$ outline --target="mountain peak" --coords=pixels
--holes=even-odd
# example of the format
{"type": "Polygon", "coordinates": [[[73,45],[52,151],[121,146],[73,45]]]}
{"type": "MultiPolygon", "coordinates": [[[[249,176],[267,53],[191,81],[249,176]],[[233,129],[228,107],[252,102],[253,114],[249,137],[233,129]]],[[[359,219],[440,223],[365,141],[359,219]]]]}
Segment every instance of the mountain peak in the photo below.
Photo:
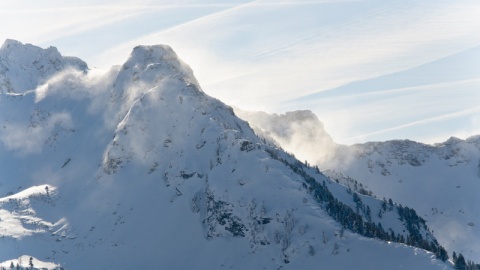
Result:
{"type": "Polygon", "coordinates": [[[455,144],[463,141],[463,140],[457,137],[451,136],[448,140],[443,143],[446,144],[455,144]]]}
{"type": "Polygon", "coordinates": [[[127,70],[133,67],[134,73],[152,73],[157,80],[159,74],[166,76],[175,76],[182,77],[192,83],[198,84],[190,67],[181,61],[177,55],[169,45],[141,45],[135,47],[130,55],[130,56],[123,66],[123,70],[127,70]],[[154,72],[148,72],[148,70],[152,70],[154,72]]]}
{"type": "Polygon", "coordinates": [[[135,61],[141,63],[147,64],[152,63],[157,63],[162,61],[175,60],[178,58],[176,54],[170,46],[166,45],[160,45],[140,45],[135,47],[132,52],[129,60],[135,61]]]}
{"type": "Polygon", "coordinates": [[[3,50],[1,51],[8,49],[8,48],[21,45],[21,42],[20,42],[16,40],[10,39],[6,39],[0,50],[3,50]]]}
{"type": "Polygon", "coordinates": [[[51,46],[46,49],[41,49],[43,48],[27,43],[23,43],[19,41],[12,39],[6,39],[0,49],[0,51],[5,52],[13,52],[17,50],[28,50],[34,52],[46,51],[59,54],[58,49],[55,47],[51,46]]]}
{"type": "Polygon", "coordinates": [[[87,64],[78,58],[74,57],[62,56],[59,52],[56,47],[50,47],[46,49],[30,44],[24,44],[16,40],[6,39],[0,50],[0,93],[5,92],[12,92],[21,93],[35,89],[36,86],[43,84],[57,73],[65,70],[71,68],[83,71],[89,70],[87,64]]]}
{"type": "MultiPolygon", "coordinates": [[[[113,86],[111,97],[112,104],[118,104],[126,100],[128,103],[139,98],[151,89],[158,86],[163,89],[167,88],[172,89],[184,89],[184,87],[164,87],[175,82],[184,85],[193,86],[194,92],[202,92],[191,68],[182,61],[181,61],[172,48],[166,45],[135,46],[128,59],[122,66],[118,73],[113,86]]],[[[127,104],[119,115],[123,115],[131,104],[127,104]]]]}

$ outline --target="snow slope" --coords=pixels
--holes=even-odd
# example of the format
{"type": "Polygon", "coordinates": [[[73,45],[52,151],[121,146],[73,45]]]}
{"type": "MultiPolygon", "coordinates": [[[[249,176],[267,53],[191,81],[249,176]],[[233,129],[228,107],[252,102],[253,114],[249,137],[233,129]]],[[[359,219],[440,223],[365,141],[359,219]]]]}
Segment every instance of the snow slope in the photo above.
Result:
{"type": "Polygon", "coordinates": [[[386,198],[413,208],[426,220],[441,244],[448,250],[450,255],[454,251],[462,254],[468,259],[480,262],[480,218],[477,207],[480,203],[480,136],[474,136],[464,140],[452,138],[443,143],[428,145],[407,140],[398,140],[383,142],[372,142],[350,146],[338,145],[332,141],[315,115],[304,111],[290,112],[284,115],[271,115],[260,112],[243,112],[239,110],[239,115],[250,122],[258,133],[273,139],[276,143],[299,157],[319,166],[325,174],[345,185],[366,194],[372,194],[379,198],[386,198]],[[277,130],[290,130],[287,134],[277,130]],[[306,133],[310,139],[305,140],[306,133]]]}
{"type": "MultiPolygon", "coordinates": [[[[409,244],[424,244],[436,251],[441,248],[421,218],[411,222],[397,213],[405,208],[393,204],[383,211],[382,201],[355,193],[257,137],[247,123],[235,116],[231,108],[203,93],[189,68],[179,60],[170,47],[158,45],[135,47],[127,62],[100,76],[91,74],[83,64],[72,69],[67,65],[47,75],[40,72],[16,74],[4,73],[11,85],[21,85],[20,81],[27,82],[24,88],[3,91],[0,95],[0,232],[0,259],[7,268],[12,262],[27,266],[25,260],[31,257],[35,268],[98,269],[156,268],[167,269],[294,269],[319,267],[341,269],[451,269],[451,265],[436,258],[433,253],[404,244],[370,238],[380,234],[409,240],[409,244]],[[382,217],[371,213],[382,212],[382,217]]],[[[26,55],[35,55],[45,62],[44,50],[16,42],[22,53],[7,66],[8,70],[18,70],[21,62],[29,63],[26,55]]],[[[12,41],[7,41],[0,52],[3,56],[12,41]]],[[[406,209],[411,216],[416,217],[413,211],[406,209]]]]}

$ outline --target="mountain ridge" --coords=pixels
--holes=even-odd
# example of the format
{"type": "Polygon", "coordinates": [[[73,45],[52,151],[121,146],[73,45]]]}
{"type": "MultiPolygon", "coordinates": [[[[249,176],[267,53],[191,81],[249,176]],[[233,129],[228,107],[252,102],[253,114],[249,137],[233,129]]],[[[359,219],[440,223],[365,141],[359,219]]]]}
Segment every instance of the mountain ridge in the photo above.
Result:
{"type": "MultiPolygon", "coordinates": [[[[274,269],[283,268],[310,268],[319,264],[329,267],[370,269],[374,265],[381,268],[451,269],[451,265],[435,258],[433,253],[398,243],[376,240],[375,236],[391,234],[406,243],[429,246],[432,252],[438,252],[440,247],[426,225],[408,208],[406,216],[400,213],[407,208],[395,205],[381,217],[372,214],[382,210],[382,201],[355,193],[274,146],[258,138],[246,122],[236,117],[231,108],[203,92],[191,72],[167,46],[141,46],[135,48],[126,64],[114,68],[99,78],[78,69],[61,70],[42,83],[45,87],[22,93],[0,93],[0,107],[7,112],[0,115],[0,164],[2,173],[0,193],[7,195],[1,200],[0,228],[3,228],[0,260],[6,268],[17,258],[31,257],[35,267],[76,269],[91,268],[138,268],[155,266],[172,269],[207,267],[214,269],[238,267],[274,269]],[[352,219],[342,217],[341,213],[347,213],[352,219]],[[375,238],[359,236],[356,231],[375,238]],[[381,252],[382,259],[373,261],[381,252]]],[[[24,268],[29,264],[23,259],[20,263],[24,268]]]]}
{"type": "MultiPolygon", "coordinates": [[[[296,134],[286,139],[274,141],[279,145],[300,158],[304,159],[321,168],[323,172],[333,179],[363,194],[388,198],[417,210],[435,232],[441,244],[446,247],[450,254],[454,251],[476,261],[480,260],[477,252],[480,248],[476,243],[480,236],[480,232],[476,226],[480,221],[473,205],[477,203],[476,191],[480,190],[479,180],[480,174],[480,136],[476,135],[463,139],[452,137],[444,142],[431,145],[408,140],[394,140],[383,142],[370,142],[348,146],[337,144],[331,141],[329,146],[330,152],[326,153],[316,150],[325,143],[325,131],[322,125],[317,125],[316,129],[311,129],[309,125],[303,125],[304,119],[299,117],[294,124],[296,133],[305,133],[305,129],[321,131],[311,136],[319,138],[307,141],[295,139],[300,137],[296,134]],[[296,141],[292,143],[285,143],[291,139],[296,141]]],[[[253,113],[239,115],[250,122],[258,135],[268,134],[276,139],[284,134],[276,134],[276,129],[263,124],[263,129],[256,127],[266,119],[278,119],[277,115],[270,116],[261,112],[258,117],[253,113]]],[[[284,120],[282,124],[291,125],[292,120],[284,120]]]]}

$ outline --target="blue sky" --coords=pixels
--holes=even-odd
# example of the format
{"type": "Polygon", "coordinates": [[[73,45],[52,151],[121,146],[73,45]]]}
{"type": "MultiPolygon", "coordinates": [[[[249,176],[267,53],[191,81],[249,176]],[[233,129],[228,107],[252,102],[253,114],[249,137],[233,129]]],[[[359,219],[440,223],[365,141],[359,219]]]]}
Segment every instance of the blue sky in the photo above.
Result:
{"type": "Polygon", "coordinates": [[[62,54],[78,56],[87,62],[91,68],[105,69],[125,61],[133,47],[140,44],[170,44],[180,57],[192,67],[205,92],[229,104],[245,109],[280,113],[290,110],[309,109],[315,112],[335,141],[348,144],[373,140],[410,139],[428,143],[441,142],[452,136],[463,138],[480,133],[480,15],[480,2],[475,0],[427,1],[404,0],[400,1],[372,0],[344,1],[327,0],[313,1],[262,0],[134,1],[84,1],[80,3],[65,0],[23,1],[4,0],[0,4],[0,40],[10,38],[44,47],[56,46],[62,54]]]}

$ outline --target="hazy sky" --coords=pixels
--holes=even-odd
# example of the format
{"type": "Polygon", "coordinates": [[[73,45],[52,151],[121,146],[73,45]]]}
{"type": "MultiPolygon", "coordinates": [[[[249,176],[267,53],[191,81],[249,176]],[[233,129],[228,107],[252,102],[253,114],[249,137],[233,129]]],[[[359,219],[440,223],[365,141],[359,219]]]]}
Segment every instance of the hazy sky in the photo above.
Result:
{"type": "Polygon", "coordinates": [[[91,68],[105,69],[125,61],[133,47],[140,44],[168,44],[191,67],[205,92],[229,104],[245,109],[280,113],[290,110],[309,109],[315,112],[335,141],[347,144],[371,140],[410,139],[430,143],[442,141],[453,135],[462,138],[480,133],[480,0],[423,0],[389,0],[328,1],[236,0],[134,1],[85,1],[51,0],[37,1],[1,0],[0,5],[0,40],[10,38],[44,47],[55,46],[65,55],[78,56],[87,62],[91,68]]]}

